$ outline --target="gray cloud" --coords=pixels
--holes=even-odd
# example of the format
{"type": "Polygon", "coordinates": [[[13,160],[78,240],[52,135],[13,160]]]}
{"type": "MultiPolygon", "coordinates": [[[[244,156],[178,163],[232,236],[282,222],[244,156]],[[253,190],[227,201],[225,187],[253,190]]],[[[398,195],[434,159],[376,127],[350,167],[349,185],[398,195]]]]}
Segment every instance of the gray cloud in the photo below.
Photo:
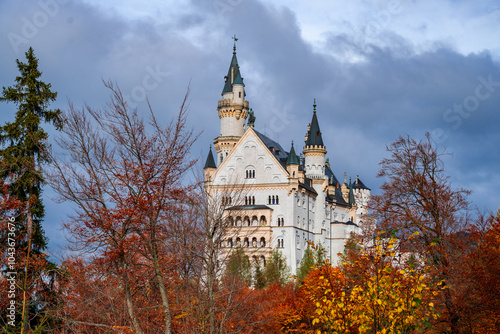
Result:
{"type": "MultiPolygon", "coordinates": [[[[379,161],[386,155],[385,147],[403,133],[422,138],[426,132],[441,128],[446,135],[439,140],[441,146],[454,154],[446,163],[454,185],[474,189],[473,201],[479,206],[493,210],[500,204],[498,168],[500,160],[498,127],[499,123],[500,86],[479,89],[482,94],[490,93],[487,98],[478,99],[479,105],[465,117],[453,111],[454,105],[474,102],[477,86],[491,76],[493,82],[500,82],[500,65],[487,50],[466,55],[459,52],[446,41],[432,41],[426,49],[415,45],[409,38],[383,30],[377,37],[378,43],[359,35],[360,28],[351,32],[331,30],[326,34],[320,50],[302,37],[302,27],[294,11],[285,7],[269,5],[256,1],[221,0],[209,1],[193,0],[189,6],[173,16],[163,7],[149,16],[133,20],[78,1],[61,4],[58,13],[50,18],[29,41],[39,58],[44,80],[51,83],[60,96],[56,105],[65,109],[68,98],[80,106],[85,102],[96,107],[105,106],[108,95],[101,83],[102,78],[116,80],[133,105],[140,111],[146,107],[144,99],[147,94],[159,119],[166,122],[175,114],[190,83],[190,121],[195,130],[203,132],[192,153],[204,160],[210,143],[220,132],[216,109],[231,56],[233,34],[238,35],[238,58],[246,86],[247,98],[257,117],[256,127],[281,143],[286,150],[293,140],[300,147],[312,114],[313,98],[317,99],[320,124],[332,166],[339,179],[346,170],[351,177],[358,175],[376,192],[382,181],[375,178],[379,161]],[[456,116],[461,116],[458,127],[456,116]]],[[[21,32],[24,17],[30,19],[42,8],[34,0],[27,5],[12,0],[0,3],[0,15],[0,31],[21,32]]],[[[17,54],[5,34],[0,41],[0,86],[10,86],[17,74],[15,59],[22,58],[28,44],[17,54]]],[[[47,222],[50,239],[58,239],[57,228],[62,218],[52,211],[56,205],[49,205],[47,222]]],[[[0,104],[0,123],[12,119],[13,105],[0,104]]]]}

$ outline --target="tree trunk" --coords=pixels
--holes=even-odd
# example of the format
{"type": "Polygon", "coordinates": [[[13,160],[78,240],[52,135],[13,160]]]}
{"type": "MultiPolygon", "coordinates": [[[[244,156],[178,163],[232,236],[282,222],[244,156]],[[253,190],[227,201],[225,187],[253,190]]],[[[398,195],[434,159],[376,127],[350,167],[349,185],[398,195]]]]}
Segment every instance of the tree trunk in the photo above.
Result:
{"type": "Polygon", "coordinates": [[[162,304],[164,313],[165,321],[165,327],[164,334],[171,334],[171,314],[169,306],[169,302],[166,289],[164,282],[162,273],[160,268],[158,256],[156,249],[156,242],[154,242],[155,252],[153,256],[154,270],[155,268],[155,274],[158,284],[162,300],[162,304]]]}
{"type": "Polygon", "coordinates": [[[124,292],[126,301],[127,309],[128,312],[132,322],[132,324],[134,328],[134,332],[138,334],[143,334],[143,333],[138,320],[135,314],[130,288],[130,284],[129,282],[128,275],[125,270],[127,269],[127,268],[126,264],[122,261],[122,274],[121,274],[124,287],[124,292]]]}

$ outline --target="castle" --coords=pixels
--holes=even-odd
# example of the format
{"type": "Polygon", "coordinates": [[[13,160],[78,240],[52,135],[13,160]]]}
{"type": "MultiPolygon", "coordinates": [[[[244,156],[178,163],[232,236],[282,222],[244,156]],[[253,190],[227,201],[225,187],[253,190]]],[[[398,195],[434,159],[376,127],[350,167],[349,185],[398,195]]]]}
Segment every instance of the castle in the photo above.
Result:
{"type": "Polygon", "coordinates": [[[327,256],[332,262],[336,261],[351,233],[357,230],[370,198],[370,191],[357,176],[349,185],[345,173],[343,183],[337,179],[326,157],[327,151],[320,129],[316,101],[313,105],[312,118],[307,130],[303,149],[298,158],[293,141],[288,152],[279,144],[254,128],[255,118],[246,98],[243,81],[237,59],[235,44],[232,58],[217,108],[220,121],[220,135],[214,139],[215,159],[211,147],[204,168],[205,186],[210,193],[225,192],[230,187],[240,187],[245,194],[239,197],[235,195],[222,196],[222,203],[229,228],[236,232],[227,234],[222,243],[222,247],[227,252],[236,247],[241,247],[252,260],[263,266],[274,248],[278,248],[286,258],[291,271],[295,273],[309,241],[323,246],[327,256]]]}

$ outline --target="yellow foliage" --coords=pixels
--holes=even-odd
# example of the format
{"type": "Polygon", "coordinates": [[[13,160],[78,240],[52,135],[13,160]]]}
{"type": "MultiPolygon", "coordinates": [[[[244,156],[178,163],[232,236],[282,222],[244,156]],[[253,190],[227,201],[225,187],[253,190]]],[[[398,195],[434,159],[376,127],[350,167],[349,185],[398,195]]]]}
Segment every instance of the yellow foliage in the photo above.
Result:
{"type": "Polygon", "coordinates": [[[343,262],[342,270],[328,266],[324,266],[317,269],[321,273],[313,280],[308,281],[302,286],[315,308],[315,316],[312,322],[319,329],[316,333],[349,333],[357,330],[360,334],[367,333],[394,333],[411,332],[416,329],[422,329],[430,326],[430,320],[439,317],[432,301],[440,291],[437,285],[430,283],[429,270],[427,266],[419,264],[395,264],[392,257],[395,240],[384,241],[378,237],[377,243],[371,252],[362,250],[358,259],[343,262]]]}

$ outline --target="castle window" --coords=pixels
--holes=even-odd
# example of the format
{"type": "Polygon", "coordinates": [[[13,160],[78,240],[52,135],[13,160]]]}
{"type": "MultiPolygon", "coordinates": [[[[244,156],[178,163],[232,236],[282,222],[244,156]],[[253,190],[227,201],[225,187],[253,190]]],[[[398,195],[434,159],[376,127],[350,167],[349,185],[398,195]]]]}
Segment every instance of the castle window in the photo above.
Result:
{"type": "Polygon", "coordinates": [[[276,204],[279,204],[279,199],[277,195],[276,198],[276,204]]]}
{"type": "Polygon", "coordinates": [[[266,242],[264,237],[263,236],[260,240],[260,247],[264,247],[266,246],[266,242]]]}
{"type": "Polygon", "coordinates": [[[275,204],[275,196],[272,196],[272,204],[275,204]]]}
{"type": "Polygon", "coordinates": [[[280,248],[284,248],[284,240],[280,238],[280,239],[277,240],[277,247],[280,248]]]}
{"type": "Polygon", "coordinates": [[[284,226],[284,218],[278,218],[278,226],[284,226]]]}
{"type": "Polygon", "coordinates": [[[252,166],[251,168],[246,169],[245,174],[245,178],[250,179],[255,178],[255,168],[254,170],[252,166]]]}
{"type": "Polygon", "coordinates": [[[268,196],[268,204],[271,204],[271,196],[268,196]]]}
{"type": "Polygon", "coordinates": [[[238,238],[236,238],[236,247],[241,247],[241,240],[238,236],[238,238]]]}
{"type": "Polygon", "coordinates": [[[239,92],[239,98],[241,98],[241,92],[239,92]]]}
{"type": "Polygon", "coordinates": [[[266,265],[266,261],[264,256],[261,256],[261,263],[263,267],[266,265]]]}
{"type": "Polygon", "coordinates": [[[261,216],[260,221],[260,225],[262,226],[266,226],[266,220],[265,216],[261,216]]]}
{"type": "Polygon", "coordinates": [[[254,237],[252,239],[252,247],[257,247],[257,239],[258,238],[254,237]]]}
{"type": "Polygon", "coordinates": [[[250,239],[246,238],[245,237],[243,247],[249,247],[249,240],[250,239]]]}
{"type": "Polygon", "coordinates": [[[227,242],[227,247],[232,248],[233,246],[233,242],[232,238],[229,238],[227,242]]]}

